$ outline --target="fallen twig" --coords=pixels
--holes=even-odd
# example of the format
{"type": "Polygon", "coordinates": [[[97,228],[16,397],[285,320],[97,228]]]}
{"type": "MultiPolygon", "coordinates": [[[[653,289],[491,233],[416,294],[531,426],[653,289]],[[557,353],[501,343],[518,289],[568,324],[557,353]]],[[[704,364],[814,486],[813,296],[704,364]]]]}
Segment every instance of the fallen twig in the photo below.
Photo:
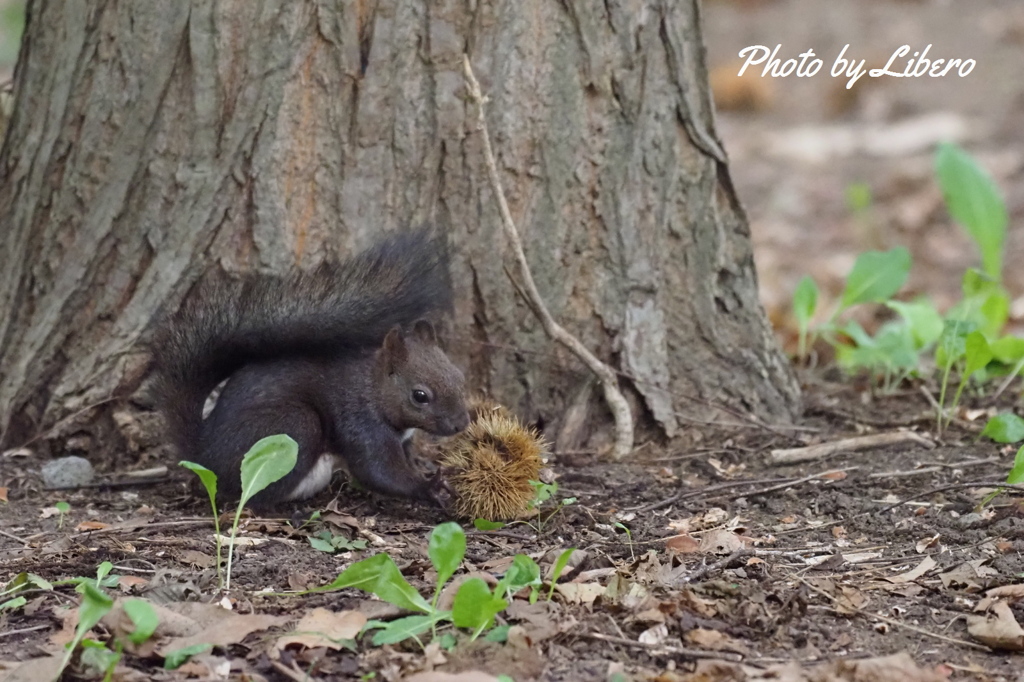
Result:
{"type": "Polygon", "coordinates": [[[704,564],[683,579],[682,583],[693,583],[698,582],[711,572],[722,568],[726,568],[739,559],[750,556],[754,556],[756,552],[750,548],[742,548],[732,552],[731,554],[717,561],[710,564],[704,564]]]}
{"type": "Polygon", "coordinates": [[[843,452],[848,452],[903,443],[917,443],[928,448],[934,448],[936,443],[913,431],[897,431],[893,432],[854,437],[826,443],[822,443],[798,448],[772,450],[769,457],[769,463],[775,465],[790,464],[809,461],[831,456],[843,452]]]}
{"type": "Polygon", "coordinates": [[[473,72],[468,56],[464,54],[463,69],[468,91],[477,108],[477,125],[482,137],[482,145],[490,183],[497,201],[505,234],[512,247],[521,280],[522,292],[549,337],[562,344],[577,356],[601,381],[605,398],[614,417],[616,432],[613,456],[620,460],[632,451],[634,439],[634,428],[631,410],[628,403],[619,389],[616,373],[555,321],[541,298],[528,265],[520,238],[501,186],[484,114],[485,99],[473,72]]]}
{"type": "Polygon", "coordinates": [[[979,481],[975,482],[971,482],[951,484],[933,488],[906,498],[895,503],[882,508],[873,514],[881,514],[896,508],[905,504],[911,503],[916,499],[951,490],[970,488],[983,488],[990,487],[1024,492],[1024,485],[1014,484],[1009,484],[1004,482],[992,481],[979,481]]]}

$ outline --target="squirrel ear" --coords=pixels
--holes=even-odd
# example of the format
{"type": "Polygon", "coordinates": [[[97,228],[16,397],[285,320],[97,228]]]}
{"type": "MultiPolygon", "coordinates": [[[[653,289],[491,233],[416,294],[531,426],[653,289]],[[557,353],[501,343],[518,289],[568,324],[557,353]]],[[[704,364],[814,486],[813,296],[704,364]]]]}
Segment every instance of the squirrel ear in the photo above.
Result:
{"type": "Polygon", "coordinates": [[[408,357],[408,351],[400,326],[394,326],[387,334],[384,339],[382,346],[382,359],[390,374],[394,367],[405,362],[408,357]]]}
{"type": "Polygon", "coordinates": [[[413,332],[419,340],[425,343],[430,343],[436,345],[437,341],[435,329],[431,322],[425,319],[420,319],[414,323],[413,332]]]}

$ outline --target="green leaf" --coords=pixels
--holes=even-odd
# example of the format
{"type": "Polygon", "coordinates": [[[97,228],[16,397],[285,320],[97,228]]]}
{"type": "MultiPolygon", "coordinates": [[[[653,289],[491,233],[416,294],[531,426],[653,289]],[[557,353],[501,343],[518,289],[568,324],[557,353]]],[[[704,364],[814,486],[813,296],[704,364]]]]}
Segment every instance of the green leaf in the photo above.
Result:
{"type": "Polygon", "coordinates": [[[474,520],[474,527],[480,531],[488,531],[499,530],[505,527],[506,523],[490,521],[482,518],[478,518],[474,520]]]}
{"type": "Polygon", "coordinates": [[[505,643],[508,638],[508,633],[510,629],[511,625],[501,625],[503,626],[498,626],[490,630],[484,638],[485,641],[497,643],[505,643]]]}
{"type": "Polygon", "coordinates": [[[912,336],[915,346],[919,350],[926,348],[937,341],[941,335],[943,328],[943,319],[932,303],[928,301],[918,301],[910,303],[898,301],[889,301],[885,304],[902,316],[912,336]]]}
{"type": "Polygon", "coordinates": [[[563,571],[576,548],[569,548],[562,552],[554,564],[547,600],[550,600],[555,586],[563,571]]]}
{"type": "Polygon", "coordinates": [[[7,610],[13,610],[19,608],[27,603],[27,599],[23,596],[19,596],[0,603],[0,612],[7,610]]]}
{"type": "Polygon", "coordinates": [[[148,640],[154,633],[159,623],[158,615],[150,603],[141,599],[129,599],[122,604],[125,613],[136,627],[129,635],[129,640],[135,644],[140,644],[148,640]]]}
{"type": "Polygon", "coordinates": [[[82,651],[80,656],[80,660],[83,665],[99,674],[103,674],[114,668],[121,657],[119,654],[106,648],[103,643],[85,639],[82,643],[82,651]]]}
{"type": "Polygon", "coordinates": [[[113,605],[113,600],[106,594],[90,583],[83,583],[84,587],[82,600],[79,609],[79,622],[75,632],[83,635],[98,623],[106,613],[110,611],[113,605]]]}
{"type": "Polygon", "coordinates": [[[981,434],[999,443],[1015,443],[1024,440],[1024,419],[1012,413],[1002,413],[990,419],[985,426],[981,434]]]}
{"type": "Polygon", "coordinates": [[[965,378],[969,377],[978,370],[985,368],[992,359],[993,355],[989,347],[988,341],[980,331],[974,331],[969,334],[965,341],[965,355],[966,357],[965,378]]]}
{"type": "Polygon", "coordinates": [[[202,465],[188,461],[179,461],[179,466],[186,468],[195,473],[199,478],[202,484],[207,492],[211,502],[214,506],[214,512],[216,515],[216,504],[215,502],[217,490],[217,477],[215,473],[202,465]]]}
{"type": "Polygon", "coordinates": [[[1016,453],[1013,467],[1007,478],[1006,482],[1010,484],[1017,484],[1024,483],[1024,445],[1016,453]]]}
{"type": "Polygon", "coordinates": [[[553,482],[548,484],[538,481],[529,481],[529,484],[535,489],[534,498],[530,505],[538,507],[552,497],[551,496],[557,492],[558,486],[557,482],[553,482]]]}
{"type": "Polygon", "coordinates": [[[331,542],[315,537],[309,537],[308,540],[313,548],[325,553],[332,554],[336,551],[336,547],[331,542]]]}
{"type": "Polygon", "coordinates": [[[458,568],[464,557],[466,549],[466,538],[464,532],[458,524],[453,522],[448,522],[436,526],[430,534],[428,546],[428,555],[437,573],[437,592],[449,580],[458,568]]]}
{"type": "Polygon", "coordinates": [[[457,639],[453,633],[449,632],[445,632],[440,637],[438,641],[441,648],[446,651],[452,651],[457,644],[457,639]]]}
{"type": "Polygon", "coordinates": [[[245,455],[241,463],[241,482],[242,492],[239,506],[243,508],[249,500],[268,486],[280,480],[294,469],[297,460],[298,444],[289,436],[280,434],[266,437],[256,442],[245,455]]]}
{"type": "Polygon", "coordinates": [[[330,591],[350,587],[361,589],[376,595],[381,599],[401,608],[409,610],[430,613],[432,609],[431,605],[406,581],[389,555],[381,553],[355,563],[343,571],[331,584],[312,590],[313,592],[330,591]]]}
{"type": "Polygon", "coordinates": [[[540,568],[532,558],[522,554],[518,554],[514,558],[512,563],[500,581],[495,590],[495,594],[501,596],[513,595],[525,587],[532,586],[539,586],[541,582],[541,573],[540,568]]]}
{"type": "Polygon", "coordinates": [[[65,501],[57,501],[54,506],[60,514],[64,515],[70,512],[71,506],[65,501]]]}
{"type": "Polygon", "coordinates": [[[35,574],[31,573],[27,573],[26,578],[28,582],[34,585],[38,588],[47,591],[53,591],[53,586],[50,582],[35,574]]]}
{"type": "Polygon", "coordinates": [[[371,640],[373,645],[378,646],[389,644],[394,644],[419,635],[429,630],[438,622],[445,619],[449,616],[448,612],[435,612],[431,614],[407,616],[388,622],[385,627],[376,632],[371,640]]]}
{"type": "Polygon", "coordinates": [[[1010,298],[1004,290],[1001,289],[990,293],[982,299],[979,309],[983,331],[993,336],[1000,334],[1009,318],[1010,306],[1010,298]]]}
{"type": "Polygon", "coordinates": [[[96,579],[97,585],[101,584],[104,578],[109,575],[113,567],[112,563],[108,561],[103,561],[97,568],[97,577],[96,579]]]}
{"type": "Polygon", "coordinates": [[[515,681],[511,676],[502,674],[503,675],[498,675],[496,678],[498,682],[515,682],[515,681]]]}
{"type": "Polygon", "coordinates": [[[989,344],[995,359],[1005,364],[1012,365],[1024,359],[1024,338],[1011,335],[1007,335],[989,344]]]}
{"type": "Polygon", "coordinates": [[[507,607],[509,602],[501,598],[494,596],[485,582],[480,578],[473,577],[466,580],[461,584],[453,602],[452,613],[452,621],[457,626],[478,631],[488,626],[492,621],[495,615],[507,607]]]}
{"type": "Polygon", "coordinates": [[[957,146],[947,143],[939,146],[936,161],[936,174],[948,209],[952,217],[963,226],[974,241],[981,254],[984,272],[1000,282],[1008,215],[1006,206],[999,189],[993,180],[976,162],[971,156],[957,146]]]}
{"type": "Polygon", "coordinates": [[[172,670],[176,669],[189,660],[192,656],[211,651],[213,647],[213,644],[204,643],[193,645],[169,652],[165,657],[164,668],[168,670],[172,670]]]}
{"type": "Polygon", "coordinates": [[[846,286],[841,299],[843,308],[866,302],[885,302],[898,292],[905,282],[911,268],[911,256],[905,247],[897,247],[885,252],[868,251],[861,254],[857,259],[852,270],[847,278],[846,286]]]}
{"type": "Polygon", "coordinates": [[[945,319],[943,331],[940,337],[936,357],[936,364],[941,367],[947,366],[961,359],[966,354],[966,339],[968,335],[977,329],[977,324],[969,320],[957,319],[945,319]]]}
{"type": "Polygon", "coordinates": [[[809,275],[805,275],[799,282],[793,294],[793,311],[796,318],[801,329],[805,330],[816,309],[819,291],[815,281],[809,275]]]}

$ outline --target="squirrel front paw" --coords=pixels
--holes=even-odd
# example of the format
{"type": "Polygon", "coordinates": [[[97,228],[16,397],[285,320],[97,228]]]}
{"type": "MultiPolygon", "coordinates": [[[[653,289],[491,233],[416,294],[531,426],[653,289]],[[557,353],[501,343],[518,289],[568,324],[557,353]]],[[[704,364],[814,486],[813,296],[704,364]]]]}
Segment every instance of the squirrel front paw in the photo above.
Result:
{"type": "Polygon", "coordinates": [[[455,503],[456,495],[454,490],[440,470],[438,470],[429,478],[424,497],[431,502],[442,509],[447,511],[452,509],[455,503]]]}

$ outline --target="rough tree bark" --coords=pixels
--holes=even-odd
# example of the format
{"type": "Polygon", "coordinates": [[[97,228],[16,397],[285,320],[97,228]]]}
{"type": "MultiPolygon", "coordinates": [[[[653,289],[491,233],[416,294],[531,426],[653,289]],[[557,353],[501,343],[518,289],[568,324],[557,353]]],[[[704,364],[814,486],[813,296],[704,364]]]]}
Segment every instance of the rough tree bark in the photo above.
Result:
{"type": "Polygon", "coordinates": [[[456,257],[454,279],[460,299],[448,337],[472,384],[545,424],[562,447],[597,446],[608,437],[585,427],[602,416],[581,364],[548,341],[504,274],[504,242],[463,89],[461,58],[467,52],[491,100],[487,114],[503,180],[535,277],[554,315],[598,355],[619,367],[649,433],[677,436],[687,414],[705,419],[719,404],[770,420],[788,420],[797,408],[798,391],[759,305],[748,231],[713,124],[697,0],[481,0],[477,2],[408,0],[196,0],[164,3],[48,2],[32,1],[15,80],[15,105],[0,163],[0,428],[5,446],[17,445],[77,413],[64,435],[104,421],[114,402],[85,409],[136,390],[145,375],[144,337],[161,311],[176,305],[206,268],[285,270],[360,248],[382,231],[432,220],[449,231],[456,257]]]}

